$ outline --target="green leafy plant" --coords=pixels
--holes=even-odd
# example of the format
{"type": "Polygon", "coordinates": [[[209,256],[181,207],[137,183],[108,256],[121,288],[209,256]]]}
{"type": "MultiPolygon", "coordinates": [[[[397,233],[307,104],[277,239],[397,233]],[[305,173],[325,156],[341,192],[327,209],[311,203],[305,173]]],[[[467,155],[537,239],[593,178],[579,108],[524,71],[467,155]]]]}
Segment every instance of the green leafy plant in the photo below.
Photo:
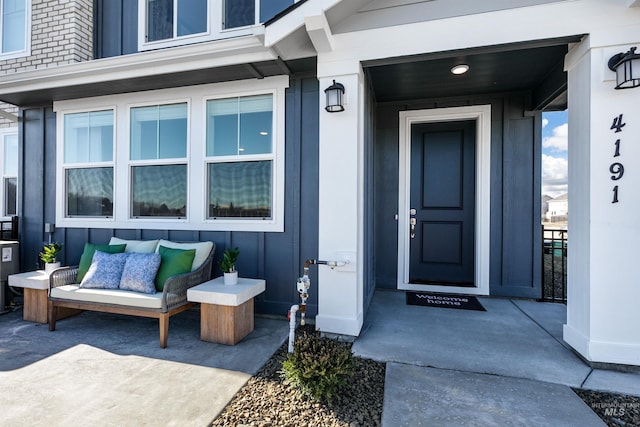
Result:
{"type": "Polygon", "coordinates": [[[332,339],[320,337],[316,334],[310,334],[303,332],[295,341],[294,350],[283,362],[281,373],[285,383],[318,401],[325,401],[329,403],[345,385],[347,385],[354,369],[354,361],[349,344],[332,339]]]}
{"type": "Polygon", "coordinates": [[[231,249],[231,248],[224,251],[223,256],[220,262],[220,266],[223,272],[227,273],[231,273],[235,271],[235,264],[240,252],[238,247],[231,249]]]}
{"type": "Polygon", "coordinates": [[[44,245],[42,251],[39,255],[40,259],[45,263],[55,263],[57,256],[62,249],[62,245],[56,242],[52,242],[44,245]]]}

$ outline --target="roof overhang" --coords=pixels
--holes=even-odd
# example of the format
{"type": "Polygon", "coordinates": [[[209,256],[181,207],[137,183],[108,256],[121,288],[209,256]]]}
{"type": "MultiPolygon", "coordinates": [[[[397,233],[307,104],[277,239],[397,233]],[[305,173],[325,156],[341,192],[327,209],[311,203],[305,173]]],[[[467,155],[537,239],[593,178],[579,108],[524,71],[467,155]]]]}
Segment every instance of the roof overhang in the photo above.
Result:
{"type": "MultiPolygon", "coordinates": [[[[315,70],[315,58],[285,64],[271,48],[265,48],[262,33],[250,36],[114,57],[0,76],[0,100],[19,106],[47,105],[54,101],[87,97],[217,82],[290,74],[298,70],[315,70]]],[[[261,32],[263,27],[259,27],[256,32],[261,32]]]]}

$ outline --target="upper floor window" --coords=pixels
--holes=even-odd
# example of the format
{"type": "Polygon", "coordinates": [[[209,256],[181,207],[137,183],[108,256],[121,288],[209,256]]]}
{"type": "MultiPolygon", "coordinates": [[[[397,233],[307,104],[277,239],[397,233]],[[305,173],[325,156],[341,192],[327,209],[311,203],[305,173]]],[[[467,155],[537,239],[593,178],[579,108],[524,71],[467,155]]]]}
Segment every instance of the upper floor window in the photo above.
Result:
{"type": "Polygon", "coordinates": [[[207,0],[146,0],[147,32],[147,42],[151,42],[204,33],[207,33],[207,20],[208,12],[207,0]]]}
{"type": "Polygon", "coordinates": [[[0,136],[2,144],[2,155],[3,159],[2,164],[2,190],[1,188],[3,202],[2,213],[3,216],[12,216],[17,214],[17,188],[18,166],[18,137],[17,133],[5,133],[0,136]]]}
{"type": "Polygon", "coordinates": [[[161,48],[247,35],[251,34],[250,27],[266,21],[299,0],[139,0],[139,49],[144,50],[161,48]]]}
{"type": "Polygon", "coordinates": [[[0,0],[0,58],[23,56],[28,53],[30,29],[30,16],[31,0],[0,0]]]}

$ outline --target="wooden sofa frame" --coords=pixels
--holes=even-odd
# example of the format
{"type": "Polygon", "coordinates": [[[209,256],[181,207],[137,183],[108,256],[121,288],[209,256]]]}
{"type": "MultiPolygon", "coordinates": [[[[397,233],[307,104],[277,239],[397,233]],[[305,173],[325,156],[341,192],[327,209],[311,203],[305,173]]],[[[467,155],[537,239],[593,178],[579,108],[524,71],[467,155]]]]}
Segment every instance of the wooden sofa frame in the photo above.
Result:
{"type": "Polygon", "coordinates": [[[50,276],[50,284],[48,303],[48,322],[50,331],[56,331],[57,308],[85,310],[153,318],[159,319],[160,348],[166,348],[168,336],[169,318],[194,306],[196,304],[187,301],[187,289],[211,279],[211,275],[215,248],[215,243],[203,264],[194,271],[170,277],[165,283],[162,296],[162,307],[158,309],[105,303],[89,302],[51,297],[51,289],[62,286],[77,283],[78,266],[58,268],[50,276]]]}

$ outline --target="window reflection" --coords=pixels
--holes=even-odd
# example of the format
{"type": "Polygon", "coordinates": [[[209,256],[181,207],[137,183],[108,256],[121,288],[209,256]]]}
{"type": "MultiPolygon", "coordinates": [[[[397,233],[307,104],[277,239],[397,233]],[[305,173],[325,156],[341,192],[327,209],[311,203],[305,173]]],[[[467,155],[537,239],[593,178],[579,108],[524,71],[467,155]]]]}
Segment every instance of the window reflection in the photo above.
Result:
{"type": "Polygon", "coordinates": [[[173,37],[173,0],[147,0],[147,42],[168,39],[173,37]]]}
{"type": "Polygon", "coordinates": [[[64,128],[64,159],[65,163],[77,163],[100,162],[112,161],[113,157],[113,111],[111,110],[80,113],[66,114],[64,128]]]}
{"type": "Polygon", "coordinates": [[[225,11],[225,16],[224,27],[228,29],[244,26],[253,25],[255,21],[255,0],[226,0],[224,9],[225,11]]]}
{"type": "Polygon", "coordinates": [[[132,167],[132,217],[186,217],[187,171],[187,165],[154,165],[150,166],[138,166],[132,167]]]}
{"type": "Polygon", "coordinates": [[[272,153],[273,148],[272,144],[273,138],[272,124],[273,118],[273,95],[259,95],[246,97],[211,100],[207,101],[207,156],[228,156],[262,154],[272,153]]]}
{"type": "Polygon", "coordinates": [[[272,161],[253,161],[247,162],[213,163],[208,165],[209,193],[209,218],[228,217],[234,217],[271,218],[272,194],[272,161]]]}
{"type": "Polygon", "coordinates": [[[207,0],[178,0],[177,36],[181,36],[202,33],[207,31],[207,0]]]}
{"type": "Polygon", "coordinates": [[[17,211],[17,178],[5,178],[4,186],[5,204],[5,208],[4,210],[5,216],[9,216],[16,215],[17,211]]]}
{"type": "Polygon", "coordinates": [[[113,167],[97,168],[68,169],[66,172],[67,204],[67,216],[113,216],[113,167]]]}
{"type": "Polygon", "coordinates": [[[186,158],[187,142],[187,103],[160,105],[132,108],[131,113],[130,146],[130,160],[138,160],[178,158],[186,158]]]}
{"type": "Polygon", "coordinates": [[[282,11],[293,4],[295,2],[292,0],[260,0],[260,22],[265,22],[274,17],[278,13],[282,11]]]}
{"type": "Polygon", "coordinates": [[[4,0],[0,3],[2,11],[0,26],[2,30],[2,48],[0,53],[18,52],[26,49],[25,37],[26,35],[26,0],[4,0]]]}

